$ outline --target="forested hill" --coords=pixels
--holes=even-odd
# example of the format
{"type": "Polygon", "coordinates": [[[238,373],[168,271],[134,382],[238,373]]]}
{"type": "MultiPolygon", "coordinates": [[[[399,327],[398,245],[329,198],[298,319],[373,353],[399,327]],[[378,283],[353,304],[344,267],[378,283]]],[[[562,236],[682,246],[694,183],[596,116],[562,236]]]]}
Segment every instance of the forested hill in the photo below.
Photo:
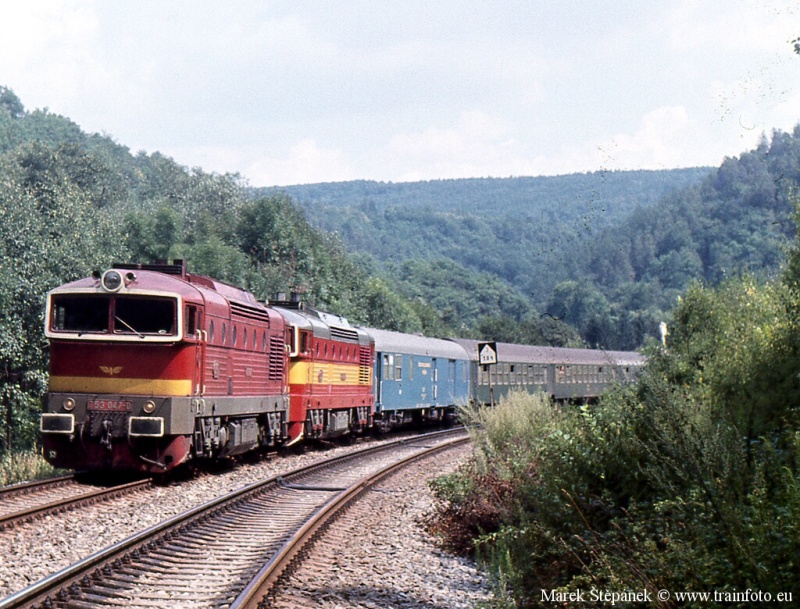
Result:
{"type": "Polygon", "coordinates": [[[392,277],[393,287],[409,298],[421,297],[439,309],[452,328],[477,328],[478,333],[490,332],[498,340],[523,340],[520,321],[544,315],[569,321],[589,344],[612,348],[636,348],[656,333],[660,321],[667,321],[677,298],[693,279],[713,283],[745,271],[759,275],[774,273],[781,264],[783,247],[793,234],[791,190],[797,187],[800,167],[800,129],[790,133],[775,132],[754,150],[726,159],[720,167],[662,171],[604,172],[545,178],[469,179],[396,184],[363,181],[282,187],[306,209],[311,223],[339,234],[346,247],[392,277]],[[506,298],[493,298],[498,288],[482,289],[489,277],[507,287],[506,298]]]}
{"type": "MultiPolygon", "coordinates": [[[[282,189],[306,209],[309,220],[317,226],[338,234],[345,246],[391,277],[393,288],[409,298],[421,298],[439,310],[449,326],[465,333],[474,328],[499,340],[526,341],[533,337],[519,330],[521,321],[542,317],[557,285],[585,272],[591,262],[574,254],[610,229],[624,224],[636,210],[651,210],[670,193],[693,187],[714,171],[708,168],[654,171],[602,172],[551,177],[453,180],[392,184],[363,181],[295,186],[282,189]]],[[[645,334],[654,332],[652,323],[624,341],[627,347],[638,347],[645,334]]],[[[563,317],[560,307],[550,316],[563,317]]],[[[573,320],[585,326],[583,318],[573,320]]]]}
{"type": "Polygon", "coordinates": [[[510,212],[523,212],[543,206],[566,205],[565,213],[579,216],[594,205],[606,206],[612,215],[617,212],[625,213],[635,207],[652,203],[668,192],[695,183],[709,172],[711,168],[691,168],[656,171],[606,171],[545,177],[478,178],[440,180],[400,183],[389,183],[364,180],[280,187],[306,205],[326,205],[345,208],[355,206],[380,210],[396,206],[466,212],[485,214],[498,209],[510,212]]]}
{"type": "Polygon", "coordinates": [[[514,242],[536,246],[539,259],[561,244],[623,222],[635,208],[652,206],[668,193],[697,183],[712,170],[700,168],[656,171],[600,172],[547,177],[464,179],[403,183],[359,181],[292,186],[278,189],[287,193],[307,210],[309,218],[316,226],[339,234],[351,251],[366,252],[381,261],[394,261],[411,258],[449,258],[480,271],[488,271],[516,284],[515,275],[526,272],[507,261],[509,244],[514,242]],[[469,259],[469,249],[478,250],[475,261],[469,259]]]}
{"type": "Polygon", "coordinates": [[[791,133],[774,132],[770,139],[764,138],[756,149],[725,160],[717,170],[695,186],[671,193],[653,208],[635,211],[628,220],[595,236],[574,253],[569,275],[551,293],[546,309],[573,324],[588,342],[613,346],[636,344],[645,333],[653,333],[658,318],[665,319],[692,280],[713,286],[726,278],[748,273],[762,279],[775,275],[783,263],[787,249],[795,240],[795,210],[800,179],[800,124],[791,133]]]}

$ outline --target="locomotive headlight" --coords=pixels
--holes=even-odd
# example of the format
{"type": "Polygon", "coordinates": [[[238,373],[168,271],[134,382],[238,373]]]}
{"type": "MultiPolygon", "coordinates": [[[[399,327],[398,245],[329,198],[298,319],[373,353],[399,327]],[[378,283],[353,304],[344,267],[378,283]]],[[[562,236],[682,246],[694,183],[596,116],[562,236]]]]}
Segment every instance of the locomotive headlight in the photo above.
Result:
{"type": "Polygon", "coordinates": [[[115,270],[107,270],[102,277],[102,285],[105,290],[113,292],[117,291],[123,286],[123,279],[120,273],[115,270]]]}
{"type": "Polygon", "coordinates": [[[62,403],[63,408],[67,411],[71,411],[74,409],[75,405],[75,400],[72,398],[65,398],[62,403]]]}
{"type": "Polygon", "coordinates": [[[144,403],[143,408],[144,412],[149,414],[155,411],[156,405],[154,401],[150,400],[148,400],[148,401],[144,403]]]}

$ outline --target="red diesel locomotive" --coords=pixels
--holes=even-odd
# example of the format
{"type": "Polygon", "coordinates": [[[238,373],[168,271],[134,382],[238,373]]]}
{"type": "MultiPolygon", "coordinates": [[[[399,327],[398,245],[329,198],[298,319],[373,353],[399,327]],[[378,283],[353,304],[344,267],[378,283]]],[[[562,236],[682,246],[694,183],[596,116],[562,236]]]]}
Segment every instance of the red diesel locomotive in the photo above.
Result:
{"type": "Polygon", "coordinates": [[[285,309],[268,307],[246,291],[186,271],[183,262],[170,265],[117,265],[103,273],[65,285],[49,292],[46,311],[46,335],[50,340],[50,389],[43,406],[41,428],[45,458],[55,466],[76,469],[130,469],[159,474],[192,458],[233,456],[260,446],[278,446],[305,436],[324,437],[368,427],[373,412],[370,388],[372,345],[368,337],[337,317],[327,324],[323,315],[288,302],[285,309]]]}
{"type": "Polygon", "coordinates": [[[372,363],[374,356],[374,342],[365,330],[351,326],[346,319],[304,307],[296,298],[289,301],[278,301],[269,303],[285,320],[292,332],[288,378],[290,396],[289,439],[295,442],[303,437],[320,438],[334,437],[351,432],[360,432],[372,426],[374,405],[372,389],[372,363]]]}

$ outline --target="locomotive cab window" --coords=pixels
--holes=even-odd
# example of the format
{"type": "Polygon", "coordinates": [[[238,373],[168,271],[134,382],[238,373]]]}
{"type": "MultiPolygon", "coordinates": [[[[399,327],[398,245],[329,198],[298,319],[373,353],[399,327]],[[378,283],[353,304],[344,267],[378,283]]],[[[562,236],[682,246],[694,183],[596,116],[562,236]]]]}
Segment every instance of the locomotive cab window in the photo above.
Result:
{"type": "Polygon", "coordinates": [[[70,295],[62,295],[53,297],[51,328],[56,331],[86,333],[107,333],[109,321],[109,307],[110,299],[104,296],[70,295]]]}
{"type": "Polygon", "coordinates": [[[176,327],[176,303],[174,299],[158,298],[116,297],[114,305],[113,326],[115,334],[142,334],[174,335],[176,327]]]}
{"type": "Polygon", "coordinates": [[[196,307],[192,306],[188,306],[185,311],[186,317],[186,336],[191,337],[195,337],[198,327],[198,311],[196,307]]]}
{"type": "Polygon", "coordinates": [[[176,300],[168,298],[150,298],[119,296],[115,297],[75,294],[53,296],[51,327],[54,331],[83,333],[133,335],[176,335],[176,300]]]}

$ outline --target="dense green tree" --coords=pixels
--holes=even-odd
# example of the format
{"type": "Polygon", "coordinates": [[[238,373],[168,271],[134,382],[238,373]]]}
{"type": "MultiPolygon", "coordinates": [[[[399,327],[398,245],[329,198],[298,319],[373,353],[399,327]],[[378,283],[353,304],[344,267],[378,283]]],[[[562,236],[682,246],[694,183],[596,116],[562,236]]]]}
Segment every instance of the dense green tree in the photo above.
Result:
{"type": "Polygon", "coordinates": [[[364,321],[372,327],[390,330],[415,333],[422,332],[423,324],[410,304],[392,291],[384,281],[378,278],[371,278],[368,282],[366,294],[367,300],[366,306],[368,318],[364,321]]]}
{"type": "Polygon", "coordinates": [[[72,121],[45,111],[26,112],[13,92],[0,88],[0,275],[0,436],[0,452],[9,446],[13,437],[16,446],[30,445],[36,437],[36,411],[46,378],[46,346],[41,329],[46,290],[65,282],[108,267],[114,261],[152,262],[177,258],[186,259],[190,269],[251,290],[259,297],[268,298],[279,292],[300,289],[313,305],[365,322],[406,330],[442,330],[440,318],[427,303],[410,302],[393,292],[384,281],[372,277],[346,254],[338,238],[313,229],[293,202],[284,196],[254,197],[240,176],[209,174],[199,169],[188,170],[161,154],[133,154],[107,137],[85,134],[72,121]]]}
{"type": "Polygon", "coordinates": [[[476,323],[473,334],[478,339],[529,345],[536,345],[560,347],[580,347],[584,346],[580,336],[573,327],[547,314],[541,315],[534,312],[519,320],[503,315],[491,315],[483,317],[476,323]]]}
{"type": "Polygon", "coordinates": [[[36,431],[35,416],[46,378],[46,346],[42,332],[44,297],[48,289],[100,267],[113,257],[125,257],[123,239],[111,216],[93,206],[78,180],[72,179],[76,169],[76,159],[56,155],[49,148],[32,146],[0,160],[0,254],[0,394],[5,415],[3,437],[7,449],[15,444],[26,446],[33,441],[36,431]]]}
{"type": "Polygon", "coordinates": [[[4,112],[13,118],[20,118],[24,116],[25,110],[21,101],[13,91],[7,87],[4,86],[0,86],[0,112],[4,112]]]}

